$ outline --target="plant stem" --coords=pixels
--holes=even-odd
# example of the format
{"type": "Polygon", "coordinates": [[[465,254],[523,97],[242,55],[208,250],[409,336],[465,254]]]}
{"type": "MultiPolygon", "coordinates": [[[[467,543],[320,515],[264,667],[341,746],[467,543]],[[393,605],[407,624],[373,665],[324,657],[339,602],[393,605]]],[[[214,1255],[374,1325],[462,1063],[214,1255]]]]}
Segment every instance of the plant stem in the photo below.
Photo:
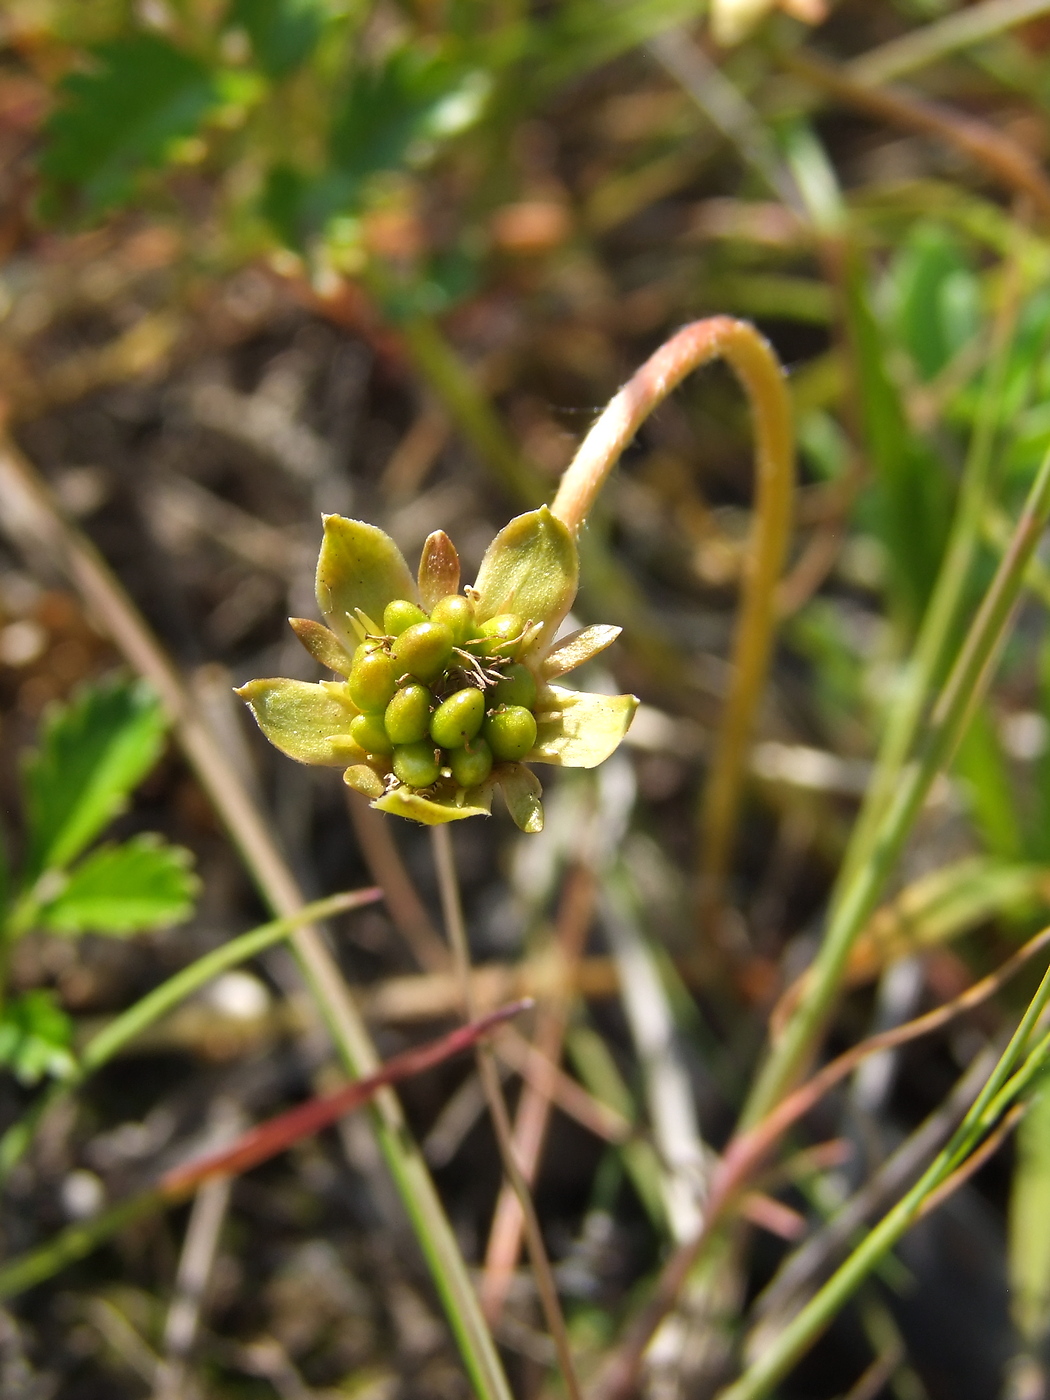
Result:
{"type": "MultiPolygon", "coordinates": [[[[179,742],[265,900],[277,915],[296,915],[305,900],[266,823],[222,745],[194,703],[181,678],[115,576],[88,538],[64,519],[49,489],[8,437],[0,437],[0,520],[18,549],[36,545],[74,585],[92,614],[97,616],[131,666],[153,686],[175,726],[179,742]]],[[[378,1093],[371,1111],[372,1126],[423,1253],[453,1331],[472,1385],[482,1400],[511,1400],[510,1388],[455,1237],[423,1157],[408,1131],[398,1098],[388,1088],[378,1093]]],[[[379,1059],[364,1021],[319,930],[309,923],[294,930],[290,940],[312,999],[349,1073],[359,1078],[375,1069],[379,1059]]]]}
{"type": "Polygon", "coordinates": [[[701,803],[699,862],[702,923],[708,923],[720,906],[741,799],[748,741],[767,673],[776,620],[775,595],[786,552],[791,523],[795,481],[792,413],[782,368],[764,337],[750,324],[727,317],[713,317],[687,325],[655,352],[605,408],[564,474],[551,510],[578,534],[613,466],[648,415],[691,371],[717,358],[726,359],[747,393],[757,442],[754,522],[731,659],[732,677],[701,803]]]}
{"type": "Polygon", "coordinates": [[[1050,0],[985,0],[907,33],[851,60],[845,69],[853,79],[862,84],[876,85],[891,81],[963,48],[978,44],[1050,11],[1050,0]]]}
{"type": "Polygon", "coordinates": [[[767,1114],[789,1087],[810,1051],[838,989],[850,951],[876,901],[936,775],[947,765],[989,680],[1023,582],[1025,570],[1050,514],[1050,451],[1041,466],[1011,540],[932,713],[929,728],[917,759],[905,769],[878,825],[867,860],[856,871],[831,911],[827,930],[795,1012],[758,1077],[742,1115],[742,1127],[751,1127],[767,1114]]]}
{"type": "MultiPolygon", "coordinates": [[[[562,1380],[571,1400],[583,1400],[555,1282],[531,1192],[518,1164],[514,1150],[513,1129],[504,1098],[498,1070],[488,1047],[479,1044],[476,1053],[479,1075],[490,1112],[505,1174],[521,1205],[526,1239],[538,1294],[557,1354],[562,1380]]],[[[469,1020],[474,1020],[470,954],[450,833],[446,825],[431,827],[432,845],[448,939],[461,985],[465,1011],[469,1020]]]]}

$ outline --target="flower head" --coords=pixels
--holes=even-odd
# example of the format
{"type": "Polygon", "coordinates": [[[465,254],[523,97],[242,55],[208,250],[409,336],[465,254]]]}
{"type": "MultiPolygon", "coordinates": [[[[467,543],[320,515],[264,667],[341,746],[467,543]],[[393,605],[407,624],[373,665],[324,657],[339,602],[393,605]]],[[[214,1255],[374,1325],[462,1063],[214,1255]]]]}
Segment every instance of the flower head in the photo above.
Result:
{"type": "Polygon", "coordinates": [[[395,542],[374,525],[334,515],[326,517],[315,588],[326,626],[307,619],[290,619],[306,650],[341,679],[314,684],[283,678],[254,680],[239,689],[270,742],[301,762],[342,766],[347,784],[372,799],[372,806],[432,825],[490,812],[493,788],[500,787],[512,816],[522,831],[540,831],[543,820],[540,785],[526,762],[590,768],[604,761],[623,739],[638,703],[635,697],[580,693],[551,683],[609,646],[621,629],[609,626],[589,626],[555,643],[554,638],[576,595],[579,562],[572,533],[546,506],[513,519],[487,548],[475,585],[460,592],[460,565],[455,546],[442,530],[429,535],[423,550],[416,584],[395,542]]]}

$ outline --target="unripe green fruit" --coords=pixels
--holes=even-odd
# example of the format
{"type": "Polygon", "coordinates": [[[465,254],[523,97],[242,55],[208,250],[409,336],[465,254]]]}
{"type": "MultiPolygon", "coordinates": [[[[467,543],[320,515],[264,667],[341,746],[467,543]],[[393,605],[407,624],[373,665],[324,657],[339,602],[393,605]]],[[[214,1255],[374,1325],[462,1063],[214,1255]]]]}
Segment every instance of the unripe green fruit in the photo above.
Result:
{"type": "Polygon", "coordinates": [[[377,651],[382,651],[383,645],[381,641],[371,638],[362,642],[355,648],[351,662],[355,664],[363,657],[377,651]]]}
{"type": "Polygon", "coordinates": [[[451,656],[453,644],[452,632],[446,625],[432,622],[423,622],[411,626],[396,639],[391,649],[396,676],[407,672],[423,683],[429,683],[441,674],[451,656]]]}
{"type": "Polygon", "coordinates": [[[354,662],[348,682],[350,697],[360,710],[367,713],[382,713],[392,698],[396,687],[396,665],[383,650],[374,650],[366,653],[354,662]]]}
{"type": "Polygon", "coordinates": [[[474,636],[474,609],[469,599],[460,594],[451,594],[442,598],[436,603],[431,612],[431,620],[446,625],[452,632],[455,644],[461,646],[474,636]]]}
{"type": "Polygon", "coordinates": [[[443,748],[452,749],[462,746],[473,738],[480,730],[485,716],[485,697],[481,691],[471,686],[456,692],[441,703],[430,720],[430,734],[435,743],[443,748]]]}
{"type": "Polygon", "coordinates": [[[535,703],[537,695],[537,683],[531,671],[521,663],[514,663],[506,668],[501,679],[489,692],[489,707],[510,706],[520,706],[531,710],[535,703]]]}
{"type": "Polygon", "coordinates": [[[394,746],[385,730],[383,717],[377,714],[363,713],[355,717],[350,724],[350,734],[355,743],[368,753],[385,755],[392,753],[394,746]]]}
{"type": "Polygon", "coordinates": [[[516,614],[500,614],[490,619],[481,625],[479,630],[483,639],[482,648],[483,654],[491,656],[512,657],[517,655],[525,625],[523,618],[516,614]]]}
{"type": "Polygon", "coordinates": [[[404,599],[395,599],[386,605],[383,615],[383,627],[386,634],[397,637],[411,626],[426,621],[426,615],[416,604],[404,599]]]}
{"type": "Polygon", "coordinates": [[[427,787],[436,782],[440,772],[440,760],[433,744],[427,740],[395,747],[393,761],[394,772],[400,781],[410,787],[419,788],[427,787]]]}
{"type": "Polygon", "coordinates": [[[493,763],[493,755],[490,747],[483,738],[477,737],[471,741],[469,749],[461,747],[450,752],[448,759],[454,781],[461,787],[466,788],[474,787],[483,782],[490,774],[493,763]]]}
{"type": "Polygon", "coordinates": [[[535,745],[537,733],[537,723],[532,713],[523,706],[510,706],[498,710],[487,717],[484,726],[484,735],[496,759],[506,761],[516,761],[525,757],[535,745]]]}
{"type": "Polygon", "coordinates": [[[431,692],[425,687],[415,683],[409,683],[396,692],[385,711],[384,722],[387,735],[394,745],[411,744],[419,742],[427,736],[430,720],[431,692]]]}

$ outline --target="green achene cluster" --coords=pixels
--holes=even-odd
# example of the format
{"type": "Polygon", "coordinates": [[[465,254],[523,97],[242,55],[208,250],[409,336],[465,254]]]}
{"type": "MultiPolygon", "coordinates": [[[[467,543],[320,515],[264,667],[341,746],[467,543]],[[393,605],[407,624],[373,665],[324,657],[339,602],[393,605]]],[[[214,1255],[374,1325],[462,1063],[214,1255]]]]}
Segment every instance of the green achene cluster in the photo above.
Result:
{"type": "Polygon", "coordinates": [[[532,623],[518,614],[505,612],[477,625],[472,598],[458,593],[443,596],[428,614],[408,599],[394,599],[384,608],[382,636],[369,635],[357,646],[346,684],[349,698],[360,713],[349,724],[350,737],[373,764],[387,757],[397,781],[414,791],[430,789],[443,778],[464,789],[476,788],[488,780],[495,762],[518,762],[535,747],[538,728],[533,710],[539,691],[533,672],[515,659],[529,638],[532,623]]]}
{"type": "Polygon", "coordinates": [[[460,560],[451,539],[440,529],[426,538],[416,579],[391,537],[367,522],[327,515],[317,572],[317,600],[326,625],[306,618],[289,619],[297,635],[313,658],[339,679],[312,682],[280,677],[250,681],[239,690],[269,741],[299,762],[342,767],[345,782],[382,811],[431,825],[487,814],[498,789],[518,827],[531,833],[543,828],[542,789],[531,764],[590,768],[604,761],[621,741],[637,706],[636,697],[586,693],[557,684],[564,675],[602,652],[620,633],[617,627],[599,624],[558,636],[578,587],[578,561],[574,537],[564,523],[544,507],[512,519],[489,545],[473,585],[460,590],[460,560]]]}

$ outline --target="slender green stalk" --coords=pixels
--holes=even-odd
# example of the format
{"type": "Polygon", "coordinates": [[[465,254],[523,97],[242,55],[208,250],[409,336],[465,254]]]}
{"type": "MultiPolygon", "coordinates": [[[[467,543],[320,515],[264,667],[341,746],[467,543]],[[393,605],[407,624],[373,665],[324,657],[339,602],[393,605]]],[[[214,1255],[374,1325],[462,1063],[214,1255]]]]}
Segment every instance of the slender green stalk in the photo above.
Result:
{"type": "Polygon", "coordinates": [[[767,1114],[791,1084],[808,1055],[837,991],[853,944],[872,910],[935,777],[947,765],[989,680],[1024,580],[1025,570],[1050,514],[1050,451],[1041,466],[1012,539],[935,706],[919,757],[901,772],[899,781],[880,821],[868,858],[856,871],[830,915],[827,931],[796,1010],[758,1077],[742,1116],[742,1127],[751,1127],[767,1114]]]}
{"type": "Polygon", "coordinates": [[[1018,1100],[1050,1059],[1050,1034],[1044,1035],[1018,1071],[1014,1071],[1050,999],[1050,973],[1048,969],[1014,1035],[977,1099],[948,1143],[902,1200],[879,1222],[835,1274],[764,1351],[760,1358],[732,1385],[722,1392],[717,1400],[763,1400],[840,1311],[861,1284],[923,1212],[932,1195],[962,1166],[1010,1105],[1018,1100]]]}
{"type": "Polygon", "coordinates": [[[1050,11],[1050,0],[985,0],[914,30],[853,59],[846,69],[857,82],[875,85],[891,81],[956,51],[995,37],[1007,29],[1020,25],[1050,11]]]}
{"type": "Polygon", "coordinates": [[[383,892],[375,888],[337,894],[315,901],[289,917],[271,921],[228,941],[185,967],[112,1020],[83,1046],[75,1074],[55,1084],[37,1100],[27,1114],[0,1137],[0,1183],[4,1180],[25,1151],[41,1118],[53,1105],[67,1097],[91,1075],[151,1025],[214,978],[290,936],[296,928],[378,900],[383,892]]]}

